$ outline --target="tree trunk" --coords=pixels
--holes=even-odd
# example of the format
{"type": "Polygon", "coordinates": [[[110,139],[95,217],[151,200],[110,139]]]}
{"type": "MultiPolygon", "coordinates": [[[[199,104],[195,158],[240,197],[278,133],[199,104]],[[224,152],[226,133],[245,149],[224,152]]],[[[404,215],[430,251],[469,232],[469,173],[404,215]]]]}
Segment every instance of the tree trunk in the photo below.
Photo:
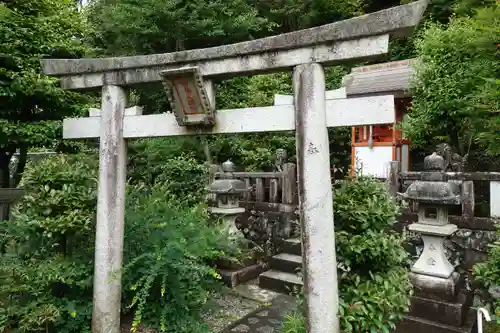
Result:
{"type": "Polygon", "coordinates": [[[200,139],[203,145],[203,148],[206,160],[208,164],[209,165],[213,164],[213,160],[209,145],[207,138],[203,136],[200,136],[200,139]]]}
{"type": "MultiPolygon", "coordinates": [[[[9,166],[11,158],[13,154],[12,152],[0,151],[0,188],[10,188],[10,171],[9,166]]],[[[5,221],[9,220],[9,205],[5,203],[0,203],[0,220],[5,221]]]]}
{"type": "Polygon", "coordinates": [[[10,185],[13,187],[17,187],[19,183],[21,180],[27,161],[27,155],[28,151],[27,147],[22,147],[20,150],[18,161],[13,177],[13,184],[10,185]]]}

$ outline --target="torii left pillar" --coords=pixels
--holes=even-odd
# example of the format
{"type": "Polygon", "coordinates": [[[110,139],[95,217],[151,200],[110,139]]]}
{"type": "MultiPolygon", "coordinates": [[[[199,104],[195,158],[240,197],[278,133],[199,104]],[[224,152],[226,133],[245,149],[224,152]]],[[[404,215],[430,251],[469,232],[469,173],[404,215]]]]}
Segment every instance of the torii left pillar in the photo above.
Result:
{"type": "Polygon", "coordinates": [[[121,304],[121,272],[123,257],[124,219],[126,172],[126,144],[123,134],[123,122],[127,100],[127,93],[122,87],[114,85],[103,85],[102,92],[99,161],[99,176],[95,252],[95,258],[92,327],[92,331],[96,333],[119,333],[121,304]]]}

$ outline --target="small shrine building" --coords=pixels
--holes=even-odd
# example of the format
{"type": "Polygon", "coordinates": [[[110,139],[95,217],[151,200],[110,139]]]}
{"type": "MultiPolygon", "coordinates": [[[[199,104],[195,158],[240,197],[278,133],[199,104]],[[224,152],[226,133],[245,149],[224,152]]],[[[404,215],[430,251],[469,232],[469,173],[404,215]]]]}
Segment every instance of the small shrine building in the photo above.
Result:
{"type": "Polygon", "coordinates": [[[353,173],[357,170],[364,174],[380,178],[386,178],[390,161],[399,161],[400,171],[410,171],[410,141],[404,137],[402,132],[397,124],[403,121],[403,117],[411,102],[411,97],[408,91],[410,82],[410,78],[413,73],[412,65],[416,59],[410,59],[401,61],[390,62],[354,68],[343,80],[343,86],[346,90],[347,98],[362,97],[382,95],[394,95],[395,103],[395,122],[390,124],[352,127],[352,166],[353,173]]]}

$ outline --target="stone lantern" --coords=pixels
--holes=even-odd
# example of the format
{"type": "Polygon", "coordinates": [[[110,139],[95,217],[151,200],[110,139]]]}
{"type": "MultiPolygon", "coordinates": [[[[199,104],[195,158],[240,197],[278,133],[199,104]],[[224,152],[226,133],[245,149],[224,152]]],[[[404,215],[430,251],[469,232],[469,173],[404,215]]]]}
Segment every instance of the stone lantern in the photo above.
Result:
{"type": "Polygon", "coordinates": [[[221,164],[223,173],[220,179],[215,180],[209,187],[209,192],[216,195],[216,207],[210,207],[209,210],[212,214],[222,217],[222,218],[228,229],[230,234],[233,235],[238,232],[235,221],[238,215],[245,212],[245,208],[240,207],[240,199],[243,194],[249,191],[245,184],[242,180],[234,179],[234,174],[233,176],[235,165],[229,160],[221,164]]]}
{"type": "MultiPolygon", "coordinates": [[[[446,166],[444,158],[436,153],[425,158],[424,162],[425,172],[421,173],[421,180],[413,182],[404,193],[398,193],[404,199],[418,203],[418,222],[411,224],[409,230],[420,234],[424,243],[424,247],[420,256],[411,269],[410,278],[414,287],[415,295],[412,299],[410,316],[405,324],[412,326],[410,322],[419,327],[428,326],[429,331],[449,332],[444,327],[456,327],[461,328],[455,332],[469,332],[467,328],[463,327],[471,300],[470,294],[463,288],[463,280],[446,257],[444,243],[445,239],[457,231],[457,226],[448,222],[448,207],[462,204],[462,192],[460,184],[456,182],[449,182],[445,172],[446,166]]],[[[407,326],[408,332],[413,331],[407,326]]]]}

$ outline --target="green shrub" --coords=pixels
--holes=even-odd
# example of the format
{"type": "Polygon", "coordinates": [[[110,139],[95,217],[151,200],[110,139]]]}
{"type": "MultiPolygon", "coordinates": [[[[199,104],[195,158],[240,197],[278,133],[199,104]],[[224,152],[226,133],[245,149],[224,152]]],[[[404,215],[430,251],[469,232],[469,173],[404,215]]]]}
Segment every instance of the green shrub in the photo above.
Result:
{"type": "MultiPolygon", "coordinates": [[[[458,149],[462,155],[468,152],[471,146],[486,155],[495,156],[500,155],[500,140],[498,134],[500,127],[500,82],[499,78],[500,58],[500,49],[498,45],[500,30],[500,3],[497,1],[489,7],[478,10],[473,17],[454,17],[448,25],[436,24],[429,24],[419,38],[415,39],[419,62],[415,65],[416,73],[412,83],[412,106],[407,118],[403,123],[406,135],[412,140],[412,146],[425,147],[446,141],[458,149]]],[[[485,5],[493,1],[484,1],[485,5]]]]}
{"type": "Polygon", "coordinates": [[[201,147],[200,143],[192,138],[161,138],[159,139],[146,139],[137,141],[129,146],[129,152],[128,175],[132,184],[154,184],[158,182],[168,185],[172,194],[184,200],[187,204],[195,204],[205,200],[205,192],[208,181],[208,168],[206,164],[202,159],[201,153],[197,150],[201,147]]]}
{"type": "MultiPolygon", "coordinates": [[[[334,205],[339,286],[340,307],[339,311],[341,327],[344,332],[389,332],[408,310],[410,302],[411,286],[408,276],[407,260],[408,256],[403,247],[404,238],[392,230],[400,206],[390,197],[384,184],[372,178],[358,177],[342,184],[334,193],[334,205]]],[[[302,311],[298,311],[289,317],[283,328],[283,333],[306,333],[302,311]]]]}
{"type": "Polygon", "coordinates": [[[494,243],[489,245],[490,249],[488,253],[488,258],[486,262],[482,263],[476,264],[473,269],[473,274],[475,278],[478,282],[482,283],[486,290],[492,291],[494,287],[496,290],[496,297],[491,297],[491,302],[493,307],[493,311],[497,321],[500,325],[500,300],[498,297],[498,288],[500,288],[500,228],[497,232],[497,238],[494,243]]]}
{"type": "Polygon", "coordinates": [[[29,164],[24,172],[21,185],[27,192],[14,212],[15,219],[13,223],[4,222],[2,243],[5,251],[0,258],[0,332],[11,328],[19,332],[85,332],[85,327],[89,332],[92,277],[93,242],[97,181],[97,159],[93,156],[78,155],[74,156],[57,155],[29,164]]]}
{"type": "MultiPolygon", "coordinates": [[[[0,244],[4,250],[0,258],[0,332],[12,332],[81,333],[90,332],[91,316],[96,199],[98,160],[95,156],[76,155],[72,156],[58,155],[27,165],[22,184],[27,193],[16,209],[14,223],[3,222],[0,232],[0,244]]],[[[233,247],[219,226],[208,224],[206,208],[199,206],[187,206],[174,182],[157,180],[155,186],[135,185],[128,186],[125,235],[122,312],[134,311],[134,328],[141,322],[156,328],[165,328],[169,331],[198,333],[207,330],[198,317],[200,309],[219,285],[217,274],[208,262],[225,253],[231,255],[233,247]]]]}
{"type": "Polygon", "coordinates": [[[158,183],[151,189],[136,187],[131,188],[128,198],[126,221],[124,284],[125,299],[131,300],[128,305],[134,310],[134,327],[144,321],[148,326],[170,332],[194,332],[201,327],[198,309],[208,301],[209,297],[220,286],[218,273],[206,263],[212,259],[233,253],[233,246],[228,240],[228,234],[220,227],[207,224],[207,209],[202,206],[187,208],[182,204],[178,204],[169,187],[158,183]],[[150,193],[145,194],[144,190],[150,193]]]}

